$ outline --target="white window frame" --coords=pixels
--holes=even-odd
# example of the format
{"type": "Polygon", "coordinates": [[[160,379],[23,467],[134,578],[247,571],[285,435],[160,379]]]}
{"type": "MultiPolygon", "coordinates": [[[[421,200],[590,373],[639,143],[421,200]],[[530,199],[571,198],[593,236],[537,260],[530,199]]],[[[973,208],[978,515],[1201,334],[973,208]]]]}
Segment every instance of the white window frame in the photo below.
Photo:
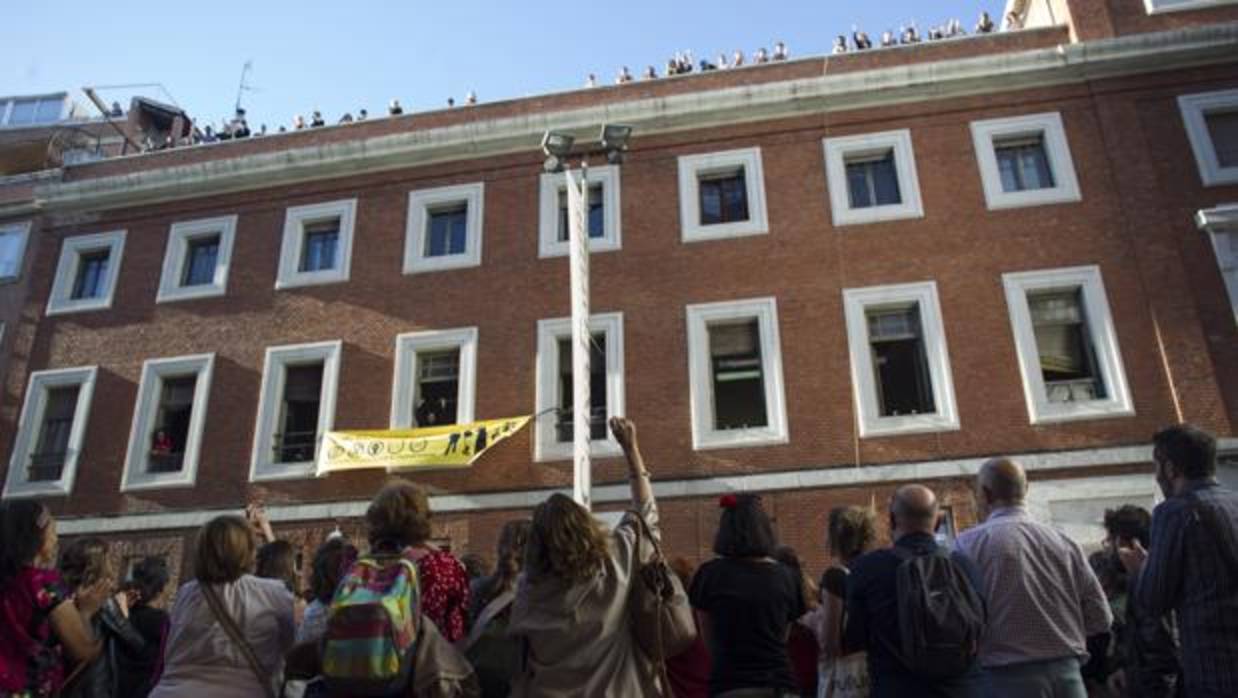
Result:
{"type": "Polygon", "coordinates": [[[108,232],[65,238],[63,242],[56,272],[46,310],[48,316],[78,312],[98,311],[111,308],[121,268],[126,234],[125,229],[108,232]],[[109,252],[107,277],[103,295],[94,298],[74,299],[70,298],[76,278],[82,254],[98,250],[107,248],[109,252]]]}
{"type": "Polygon", "coordinates": [[[825,138],[823,144],[827,181],[833,224],[837,226],[868,224],[896,220],[922,218],[924,214],[911,133],[909,128],[884,132],[825,138]],[[851,207],[846,167],[846,157],[884,150],[892,150],[901,198],[901,203],[858,208],[851,207]]]}
{"type": "MultiPolygon", "coordinates": [[[[621,213],[620,168],[617,164],[588,168],[588,185],[600,184],[602,188],[603,214],[603,236],[599,238],[589,238],[589,253],[596,253],[620,250],[622,246],[621,227],[621,213]]],[[[566,179],[563,173],[542,173],[539,180],[539,258],[549,258],[567,256],[569,252],[569,242],[558,240],[559,210],[559,194],[566,190],[566,179]]]]}
{"type": "Polygon", "coordinates": [[[1212,209],[1198,211],[1195,219],[1199,228],[1208,234],[1228,296],[1236,325],[1238,325],[1238,203],[1219,206],[1212,209]]]}
{"type": "Polygon", "coordinates": [[[178,222],[170,227],[156,303],[161,303],[221,296],[225,296],[238,216],[234,215],[178,222]],[[213,234],[219,235],[219,246],[213,283],[182,287],[181,281],[191,241],[213,234]]]}
{"type": "Polygon", "coordinates": [[[1238,166],[1221,167],[1206,121],[1206,114],[1211,111],[1225,111],[1238,110],[1238,89],[1230,89],[1203,93],[1180,95],[1178,101],[1186,132],[1193,151],[1203,185],[1209,187],[1238,184],[1238,166]]]}
{"type": "Polygon", "coordinates": [[[1014,117],[972,121],[970,127],[988,210],[993,210],[1075,202],[1082,198],[1072,158],[1060,112],[1047,112],[1014,117]],[[1053,187],[1012,192],[1006,192],[1003,187],[996,155],[996,142],[1004,138],[1039,135],[1054,183],[1053,187]]]}
{"type": "Polygon", "coordinates": [[[771,297],[688,305],[686,310],[693,446],[694,450],[754,447],[788,443],[789,438],[776,299],[771,297]],[[767,426],[746,429],[718,430],[714,428],[712,377],[708,324],[757,319],[760,337],[767,417],[767,426]]]}
{"type": "Polygon", "coordinates": [[[937,289],[935,281],[850,289],[843,292],[851,366],[853,394],[857,411],[860,437],[865,437],[959,430],[960,424],[953,384],[951,367],[937,289]],[[922,336],[936,412],[930,414],[895,416],[881,416],[872,356],[868,316],[869,309],[917,305],[922,336]]]}
{"type": "Polygon", "coordinates": [[[195,485],[212,381],[215,353],[203,354],[150,360],[144,361],[127,450],[124,474],[121,485],[121,492],[195,485]],[[181,376],[195,375],[195,386],[189,426],[182,466],[179,472],[157,473],[148,472],[148,459],[153,428],[165,378],[181,376]]]}
{"type": "Polygon", "coordinates": [[[280,402],[283,396],[287,366],[321,361],[324,366],[320,399],[318,431],[320,449],[322,436],[333,428],[343,344],[341,340],[270,347],[266,350],[251,462],[250,482],[303,478],[310,476],[315,472],[316,463],[312,461],[293,463],[274,463],[271,454],[280,402]]]}
{"type": "Polygon", "coordinates": [[[1126,416],[1135,414],[1115,328],[1099,266],[1089,266],[1007,273],[1002,276],[1023,384],[1030,422],[1034,424],[1042,424],[1126,416]],[[1098,368],[1106,390],[1106,398],[1084,402],[1049,403],[1041,369],[1038,350],[1027,297],[1030,292],[1073,287],[1081,288],[1085,315],[1098,368]]]}
{"type": "Polygon", "coordinates": [[[92,399],[98,372],[97,366],[35,371],[30,374],[26,394],[18,424],[4,490],[4,498],[34,496],[69,496],[73,490],[78,462],[86,435],[92,399]],[[78,385],[79,391],[67,448],[67,455],[59,481],[31,482],[26,478],[27,463],[34,448],[47,404],[47,395],[50,389],[78,385]]]}
{"type": "MultiPolygon", "coordinates": [[[[571,318],[539,319],[537,326],[537,340],[535,414],[540,415],[535,421],[534,440],[535,462],[570,460],[573,455],[573,442],[561,443],[556,440],[555,427],[555,416],[552,412],[542,413],[558,407],[559,355],[559,340],[571,337],[571,318]]],[[[624,416],[626,412],[623,313],[591,314],[589,321],[589,333],[604,333],[606,337],[607,416],[624,416]]],[[[622,451],[608,428],[603,439],[591,440],[590,453],[597,457],[613,457],[622,455],[622,451]]]]}
{"type": "Polygon", "coordinates": [[[400,334],[396,337],[395,350],[395,371],[392,394],[390,422],[390,429],[413,429],[416,406],[415,392],[418,372],[418,357],[419,353],[444,351],[458,349],[459,353],[456,424],[471,423],[475,418],[476,366],[478,331],[475,326],[455,329],[420,331],[400,334]]]}
{"type": "Polygon", "coordinates": [[[678,174],[680,207],[681,237],[683,243],[768,234],[769,230],[761,151],[759,146],[726,151],[679,156],[678,161],[678,174]],[[749,219],[745,221],[704,225],[701,221],[699,186],[699,175],[742,166],[744,170],[749,219]]]}
{"type": "Polygon", "coordinates": [[[472,183],[416,190],[409,193],[404,252],[403,271],[405,275],[481,266],[484,217],[484,182],[472,183]],[[431,208],[452,203],[464,203],[466,207],[466,236],[465,249],[463,253],[433,257],[424,256],[425,243],[431,208]]]}
{"type": "Polygon", "coordinates": [[[1164,7],[1159,0],[1145,0],[1145,6],[1148,14],[1150,15],[1181,11],[1208,9],[1234,4],[1237,0],[1190,0],[1186,2],[1170,4],[1164,7]]]}
{"type": "Polygon", "coordinates": [[[344,282],[349,281],[357,205],[357,199],[345,199],[335,201],[290,207],[286,211],[277,278],[275,289],[280,290],[315,285],[344,282]],[[338,216],[340,221],[337,255],[337,266],[333,269],[302,272],[299,268],[305,241],[304,224],[310,221],[338,216]]]}
{"type": "Polygon", "coordinates": [[[0,276],[0,283],[12,281],[19,279],[23,276],[25,261],[25,255],[28,247],[31,225],[31,221],[23,221],[0,224],[0,235],[17,235],[20,240],[16,269],[14,274],[6,276],[0,276]]]}

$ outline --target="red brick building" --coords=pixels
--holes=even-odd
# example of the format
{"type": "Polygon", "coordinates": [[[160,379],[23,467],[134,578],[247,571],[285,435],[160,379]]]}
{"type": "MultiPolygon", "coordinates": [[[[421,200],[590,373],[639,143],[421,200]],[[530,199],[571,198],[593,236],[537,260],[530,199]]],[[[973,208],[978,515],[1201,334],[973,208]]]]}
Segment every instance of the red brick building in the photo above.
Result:
{"type": "MultiPolygon", "coordinates": [[[[819,565],[827,511],[836,504],[882,502],[900,481],[926,481],[938,489],[959,528],[975,521],[970,481],[985,456],[1015,454],[1033,473],[1032,508],[1090,541],[1106,506],[1155,502],[1147,442],[1156,428],[1185,419],[1216,433],[1228,454],[1238,450],[1238,4],[1152,0],[1054,0],[1040,8],[1012,1],[1020,30],[567,92],[67,166],[61,180],[38,185],[21,217],[0,205],[0,221],[30,220],[41,233],[29,247],[30,288],[0,403],[0,440],[8,452],[5,497],[44,496],[69,534],[102,533],[126,542],[125,555],[160,552],[179,560],[193,528],[214,514],[262,497],[283,535],[310,547],[337,525],[351,532],[384,472],[310,476],[314,446],[322,431],[528,414],[560,406],[568,272],[559,237],[557,180],[542,176],[538,141],[546,129],[566,130],[589,142],[608,121],[636,128],[623,165],[591,168],[594,331],[598,340],[595,414],[627,414],[639,424],[673,554],[708,556],[720,492],[764,491],[783,538],[819,565]]],[[[571,464],[552,412],[466,470],[407,474],[433,491],[438,533],[454,547],[491,553],[499,526],[571,481],[571,464]]],[[[613,445],[598,440],[594,476],[599,509],[621,508],[627,491],[613,445]]]]}

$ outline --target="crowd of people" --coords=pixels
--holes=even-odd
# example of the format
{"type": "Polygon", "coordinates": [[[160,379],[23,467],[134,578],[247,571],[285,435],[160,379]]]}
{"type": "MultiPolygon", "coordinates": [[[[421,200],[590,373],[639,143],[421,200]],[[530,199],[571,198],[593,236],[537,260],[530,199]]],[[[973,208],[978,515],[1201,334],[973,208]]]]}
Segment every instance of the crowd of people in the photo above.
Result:
{"type": "Polygon", "coordinates": [[[407,481],[392,481],[376,494],[364,515],[365,541],[349,541],[337,528],[312,556],[308,589],[301,589],[292,545],[277,538],[260,506],[209,520],[196,535],[192,578],[178,589],[167,613],[152,605],[168,582],[168,570],[157,557],[138,561],[130,581],[118,585],[106,539],[81,537],[59,551],[55,517],[36,500],[5,501],[0,516],[0,696],[40,697],[305,696],[409,695],[422,696],[756,697],[973,696],[1009,698],[1106,696],[1216,698],[1238,695],[1238,495],[1216,480],[1216,442],[1208,433],[1184,424],[1163,429],[1152,440],[1157,482],[1166,499],[1151,513],[1131,505],[1105,512],[1105,545],[1088,559],[1078,543],[1029,512],[1027,473],[1011,458],[994,458],[979,468],[974,490],[979,522],[946,547],[935,534],[941,513],[933,490],[918,483],[897,488],[887,508],[890,546],[880,547],[877,514],[872,505],[831,509],[823,536],[830,563],[817,582],[792,550],[779,545],[775,523],[758,494],[722,495],[712,558],[694,570],[686,558],[665,558],[651,479],[632,422],[614,417],[609,426],[626,457],[631,499],[628,512],[610,529],[565,494],[550,495],[531,515],[502,526],[493,572],[475,555],[464,561],[430,543],[432,514],[425,490],[407,481]]]}
{"type": "MultiPolygon", "coordinates": [[[[730,53],[722,52],[713,60],[706,58],[695,59],[691,51],[681,51],[668,58],[661,72],[656,65],[648,65],[639,77],[644,80],[743,67],[785,60],[789,58],[789,51],[784,41],[776,41],[768,51],[764,46],[749,55],[738,49],[730,53]]],[[[903,26],[897,31],[887,30],[875,41],[865,32],[853,26],[851,36],[840,34],[835,39],[831,53],[836,54],[953,38],[968,35],[960,20],[953,19],[930,28],[922,35],[914,21],[903,26]]],[[[191,135],[177,140],[169,136],[161,143],[146,141],[143,145],[144,150],[160,150],[173,147],[256,137],[268,135],[266,123],[251,130],[244,109],[238,107],[231,119],[224,120],[217,126],[209,124],[195,124],[191,135]]],[[[303,114],[295,114],[290,125],[276,127],[274,134],[326,126],[328,122],[319,109],[311,110],[308,120],[303,114]]],[[[985,34],[997,31],[998,27],[987,12],[982,12],[974,27],[975,34],[985,34]]],[[[369,119],[368,109],[362,108],[354,112],[344,112],[335,123],[344,124],[363,122],[369,119]]],[[[635,81],[638,77],[627,66],[622,66],[616,73],[614,84],[623,84],[635,81]]],[[[396,117],[405,113],[398,99],[391,99],[386,115],[396,117]]],[[[477,105],[479,96],[471,89],[459,103],[468,106],[477,105]]],[[[1013,11],[1005,19],[1007,29],[1018,29],[1020,19],[1013,11]]],[[[596,87],[601,84],[597,75],[590,72],[585,81],[585,87],[596,87]]],[[[447,97],[445,104],[449,108],[457,106],[456,97],[447,97]]]]}

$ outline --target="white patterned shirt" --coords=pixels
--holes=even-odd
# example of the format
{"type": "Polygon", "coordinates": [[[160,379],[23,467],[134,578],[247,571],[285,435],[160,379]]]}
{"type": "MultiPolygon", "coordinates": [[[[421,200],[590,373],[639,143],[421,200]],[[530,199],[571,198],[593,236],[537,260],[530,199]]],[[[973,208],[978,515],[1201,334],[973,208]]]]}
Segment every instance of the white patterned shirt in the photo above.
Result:
{"type": "Polygon", "coordinates": [[[1071,657],[1087,658],[1086,641],[1088,636],[1109,632],[1112,614],[1101,586],[1079,545],[1057,528],[1035,521],[1024,507],[995,509],[985,522],[961,534],[955,548],[973,560],[980,573],[988,606],[988,623],[981,647],[980,660],[985,668],[1071,657]]]}

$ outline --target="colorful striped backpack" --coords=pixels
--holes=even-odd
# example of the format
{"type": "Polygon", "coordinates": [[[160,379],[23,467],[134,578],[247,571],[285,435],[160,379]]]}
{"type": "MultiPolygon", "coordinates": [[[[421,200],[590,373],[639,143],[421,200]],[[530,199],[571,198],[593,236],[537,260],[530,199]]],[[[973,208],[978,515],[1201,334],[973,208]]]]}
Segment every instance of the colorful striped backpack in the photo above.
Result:
{"type": "Polygon", "coordinates": [[[419,580],[415,564],[405,556],[397,554],[369,554],[356,561],[338,587],[331,603],[321,651],[323,675],[329,696],[395,696],[405,694],[411,682],[421,615],[419,580]]]}

